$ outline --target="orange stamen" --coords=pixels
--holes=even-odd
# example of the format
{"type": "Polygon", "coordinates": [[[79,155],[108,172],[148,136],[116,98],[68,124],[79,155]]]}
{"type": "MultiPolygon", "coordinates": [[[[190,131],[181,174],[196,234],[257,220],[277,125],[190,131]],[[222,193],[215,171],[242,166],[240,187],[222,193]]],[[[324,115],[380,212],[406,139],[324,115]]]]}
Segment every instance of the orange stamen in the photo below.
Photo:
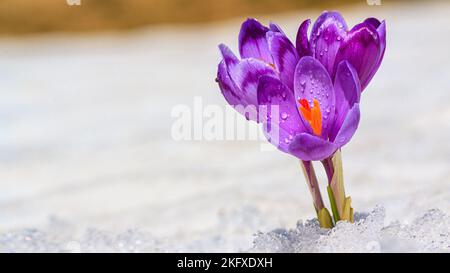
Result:
{"type": "Polygon", "coordinates": [[[309,122],[311,119],[311,110],[309,105],[306,99],[301,99],[300,101],[299,99],[300,106],[301,104],[300,109],[302,113],[302,116],[309,122]]]}
{"type": "Polygon", "coordinates": [[[300,101],[299,99],[301,113],[305,120],[310,124],[314,134],[318,136],[320,136],[322,132],[322,116],[320,107],[319,102],[315,99],[314,98],[313,104],[314,104],[312,109],[306,99],[301,99],[300,101]]]}

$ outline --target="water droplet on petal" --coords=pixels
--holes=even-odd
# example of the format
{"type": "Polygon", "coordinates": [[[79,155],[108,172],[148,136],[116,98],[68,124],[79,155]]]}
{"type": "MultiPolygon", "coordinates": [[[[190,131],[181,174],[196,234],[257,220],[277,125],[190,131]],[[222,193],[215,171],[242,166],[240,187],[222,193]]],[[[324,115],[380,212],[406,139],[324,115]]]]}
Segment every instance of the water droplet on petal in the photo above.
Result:
{"type": "Polygon", "coordinates": [[[281,115],[281,119],[284,120],[285,120],[290,116],[286,113],[284,111],[281,115]]]}

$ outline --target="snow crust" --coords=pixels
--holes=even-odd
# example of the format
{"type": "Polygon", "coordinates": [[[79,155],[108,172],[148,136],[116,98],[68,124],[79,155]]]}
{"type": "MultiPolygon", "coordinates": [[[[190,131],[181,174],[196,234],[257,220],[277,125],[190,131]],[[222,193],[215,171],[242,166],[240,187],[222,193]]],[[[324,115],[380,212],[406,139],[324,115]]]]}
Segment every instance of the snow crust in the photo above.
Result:
{"type": "Polygon", "coordinates": [[[326,230],[319,227],[317,219],[309,220],[304,223],[300,220],[294,230],[279,229],[266,233],[259,233],[255,236],[253,251],[258,252],[372,252],[376,253],[381,252],[448,252],[450,248],[450,217],[437,209],[430,210],[409,224],[402,224],[397,221],[385,226],[385,209],[381,206],[377,206],[369,213],[356,213],[355,218],[355,224],[340,221],[333,230],[326,230]]]}
{"type": "MultiPolygon", "coordinates": [[[[298,222],[296,227],[292,229],[276,229],[267,233],[257,232],[254,236],[253,245],[249,243],[245,246],[247,239],[235,234],[226,232],[227,228],[219,228],[217,234],[209,234],[200,239],[182,243],[169,239],[157,239],[149,233],[136,229],[130,229],[123,232],[115,233],[92,228],[87,229],[79,235],[71,231],[70,224],[52,218],[48,230],[28,229],[0,233],[0,252],[179,252],[225,250],[251,252],[390,252],[450,252],[450,217],[438,209],[430,210],[410,223],[403,224],[397,221],[385,226],[385,209],[381,206],[377,206],[369,213],[356,213],[355,218],[355,223],[339,222],[334,229],[330,230],[321,229],[316,219],[298,222]]],[[[252,217],[242,217],[241,221],[221,222],[222,227],[231,224],[237,227],[257,225],[252,217]]],[[[252,213],[252,209],[246,209],[246,213],[252,213]]]]}

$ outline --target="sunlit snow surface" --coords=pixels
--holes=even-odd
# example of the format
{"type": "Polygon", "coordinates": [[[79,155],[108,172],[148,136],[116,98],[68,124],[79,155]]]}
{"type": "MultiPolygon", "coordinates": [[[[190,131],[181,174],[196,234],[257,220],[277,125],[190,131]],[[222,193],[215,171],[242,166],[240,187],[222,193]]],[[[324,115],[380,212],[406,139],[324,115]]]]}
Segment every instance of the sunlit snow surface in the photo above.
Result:
{"type": "MultiPolygon", "coordinates": [[[[450,252],[450,217],[439,210],[430,210],[409,224],[401,224],[397,222],[385,225],[385,209],[378,205],[374,210],[369,213],[355,214],[355,223],[339,222],[337,226],[331,230],[320,229],[316,219],[303,222],[299,221],[294,229],[279,229],[266,233],[257,233],[254,238],[253,247],[247,248],[241,243],[241,250],[238,243],[230,240],[229,234],[221,233],[206,236],[202,240],[194,241],[182,247],[178,245],[176,241],[169,239],[156,239],[151,234],[137,230],[129,230],[119,233],[113,233],[95,229],[88,229],[82,234],[78,236],[67,231],[67,223],[63,223],[53,220],[49,230],[28,229],[4,233],[0,237],[1,251],[6,252],[181,252],[209,252],[225,250],[223,246],[230,244],[237,248],[233,251],[255,252],[376,252],[450,252]]],[[[253,226],[251,222],[235,223],[233,229],[238,229],[248,225],[253,226]]],[[[231,225],[224,221],[221,225],[231,225]]],[[[255,213],[249,209],[248,213],[255,213]]]]}
{"type": "MultiPolygon", "coordinates": [[[[355,226],[340,225],[328,236],[311,223],[295,228],[297,219],[310,220],[316,216],[298,160],[279,151],[263,152],[258,141],[174,141],[171,136],[172,110],[178,104],[192,106],[194,96],[202,97],[204,105],[226,105],[215,80],[220,55],[217,45],[224,42],[237,52],[237,36],[242,18],[209,25],[170,27],[155,27],[123,33],[65,35],[59,34],[23,38],[5,37],[0,39],[0,251],[10,252],[29,251],[202,251],[206,252],[251,251],[448,251],[448,217],[438,217],[439,211],[426,212],[433,208],[450,215],[450,33],[450,2],[410,1],[401,6],[384,0],[382,6],[368,6],[362,0],[360,6],[341,9],[350,26],[372,16],[386,20],[388,37],[386,54],[382,66],[362,95],[360,125],[353,139],[342,150],[346,190],[356,212],[370,212],[378,203],[385,208],[384,224],[381,210],[355,226]]],[[[320,10],[257,17],[263,22],[276,21],[292,40],[301,21],[318,17],[320,10]]],[[[316,169],[324,194],[326,176],[318,164],[316,169]]]]}
{"type": "Polygon", "coordinates": [[[256,237],[253,250],[259,252],[441,252],[450,250],[450,217],[439,210],[430,210],[420,217],[415,219],[412,223],[402,225],[398,221],[385,226],[385,211],[383,207],[379,206],[369,213],[356,214],[354,225],[347,222],[339,222],[333,230],[325,230],[320,228],[316,219],[298,223],[296,228],[289,230],[281,229],[266,233],[259,233],[256,237]]]}

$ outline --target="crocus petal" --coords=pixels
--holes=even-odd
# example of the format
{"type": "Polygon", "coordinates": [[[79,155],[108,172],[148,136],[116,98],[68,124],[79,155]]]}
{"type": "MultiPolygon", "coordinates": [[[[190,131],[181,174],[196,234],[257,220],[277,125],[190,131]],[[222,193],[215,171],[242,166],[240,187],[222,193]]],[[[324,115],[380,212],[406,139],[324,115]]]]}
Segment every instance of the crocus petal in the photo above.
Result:
{"type": "Polygon", "coordinates": [[[380,64],[384,56],[386,45],[386,25],[384,19],[381,23],[378,19],[371,17],[372,18],[367,18],[364,22],[364,23],[372,25],[377,31],[380,43],[380,47],[381,49],[379,63],[380,64]]]}
{"type": "Polygon", "coordinates": [[[242,25],[241,30],[239,34],[239,49],[241,58],[254,58],[262,60],[268,63],[273,63],[266,38],[266,34],[269,29],[261,24],[255,19],[247,19],[242,25]]]}
{"type": "Polygon", "coordinates": [[[349,29],[348,28],[345,20],[339,12],[335,11],[324,11],[318,18],[314,24],[312,30],[312,35],[318,32],[320,28],[331,23],[335,24],[340,27],[343,26],[341,27],[345,30],[349,29]]]}
{"type": "Polygon", "coordinates": [[[281,81],[291,89],[289,90],[293,90],[294,74],[295,69],[299,58],[296,50],[294,46],[288,38],[282,33],[269,31],[267,34],[267,40],[269,45],[269,49],[272,55],[276,69],[279,72],[281,81]]]}
{"type": "Polygon", "coordinates": [[[217,81],[221,90],[222,93],[228,103],[233,106],[242,104],[242,100],[239,88],[237,87],[229,75],[228,72],[226,64],[224,60],[223,60],[219,63],[217,77],[217,81]]]}
{"type": "Polygon", "coordinates": [[[376,29],[380,26],[381,22],[377,19],[373,17],[372,17],[365,19],[363,23],[369,24],[373,26],[376,29]]]}
{"type": "Polygon", "coordinates": [[[270,31],[282,33],[284,34],[284,33],[279,25],[275,23],[271,22],[269,25],[269,27],[270,31]]]}
{"type": "Polygon", "coordinates": [[[330,156],[337,150],[337,146],[330,142],[319,137],[317,137],[307,133],[302,133],[297,135],[289,146],[289,153],[304,161],[318,160],[322,160],[330,156]]]}
{"type": "Polygon", "coordinates": [[[359,124],[360,118],[360,113],[359,104],[357,103],[353,105],[353,106],[347,114],[347,115],[334,141],[334,144],[339,148],[343,146],[348,143],[353,136],[357,129],[359,124]]]}
{"type": "MultiPolygon", "coordinates": [[[[380,43],[381,52],[378,64],[377,65],[377,70],[381,63],[384,57],[386,46],[386,24],[384,20],[383,20],[377,29],[377,31],[380,43]]],[[[376,72],[375,70],[374,74],[376,72]]]]}
{"type": "Polygon", "coordinates": [[[236,110],[242,114],[248,119],[258,121],[257,105],[257,86],[260,75],[271,75],[275,76],[275,72],[272,66],[262,61],[252,58],[239,61],[237,58],[228,47],[222,44],[219,47],[222,53],[224,65],[219,65],[218,80],[223,94],[228,103],[234,106],[238,105],[241,107],[235,107],[236,110]],[[228,73],[224,73],[226,69],[228,73]],[[246,107],[248,109],[241,109],[246,107]]]}
{"type": "Polygon", "coordinates": [[[293,139],[295,135],[305,131],[305,129],[302,125],[299,114],[296,107],[294,95],[290,89],[282,83],[279,79],[268,76],[262,76],[259,81],[258,90],[258,103],[260,107],[260,115],[265,115],[260,117],[260,119],[264,124],[263,128],[266,136],[271,143],[278,147],[281,151],[288,152],[288,146],[293,139]]]}
{"type": "Polygon", "coordinates": [[[384,57],[386,46],[386,25],[384,20],[380,23],[377,19],[373,18],[369,18],[364,22],[370,22],[370,24],[376,28],[378,35],[378,39],[380,43],[380,53],[377,64],[372,68],[366,81],[367,81],[366,85],[368,84],[376,73],[381,64],[382,61],[384,57]]]}
{"type": "Polygon", "coordinates": [[[334,78],[335,61],[336,55],[345,36],[346,35],[347,27],[345,20],[338,12],[324,12],[319,16],[312,29],[310,43],[312,55],[324,65],[332,78],[334,78]]]}
{"type": "MultiPolygon", "coordinates": [[[[319,103],[322,114],[322,136],[326,139],[333,123],[335,112],[335,96],[332,82],[327,71],[320,62],[309,56],[301,58],[295,70],[294,83],[294,90],[297,106],[300,107],[299,99],[305,99],[309,102],[311,107],[313,107],[313,100],[316,99],[319,103]]],[[[302,117],[304,124],[307,124],[306,120],[302,117]]]]}
{"type": "Polygon", "coordinates": [[[232,67],[238,64],[239,62],[239,60],[229,48],[225,45],[224,44],[220,44],[219,47],[219,49],[222,55],[223,59],[223,60],[228,68],[232,67]]]}
{"type": "Polygon", "coordinates": [[[340,47],[336,59],[336,64],[343,60],[348,60],[356,70],[358,73],[363,90],[367,85],[370,79],[374,74],[378,67],[379,62],[382,50],[378,33],[371,23],[362,23],[357,25],[348,33],[340,47]]]}
{"type": "Polygon", "coordinates": [[[351,65],[348,61],[342,61],[338,66],[334,85],[336,104],[336,114],[334,124],[329,137],[332,142],[334,140],[342,125],[345,118],[346,118],[348,111],[352,108],[355,103],[359,103],[360,98],[361,88],[357,72],[351,65]]]}
{"type": "Polygon", "coordinates": [[[311,19],[306,19],[308,20],[303,21],[300,26],[297,33],[296,42],[296,46],[298,53],[300,57],[306,56],[310,56],[312,55],[310,47],[310,43],[308,39],[308,29],[311,23],[311,19]]]}
{"type": "Polygon", "coordinates": [[[244,106],[251,105],[257,106],[257,87],[259,78],[263,75],[277,76],[272,66],[262,61],[252,58],[241,60],[237,65],[232,67],[228,67],[228,71],[231,78],[236,85],[242,92],[242,101],[244,106]]]}

